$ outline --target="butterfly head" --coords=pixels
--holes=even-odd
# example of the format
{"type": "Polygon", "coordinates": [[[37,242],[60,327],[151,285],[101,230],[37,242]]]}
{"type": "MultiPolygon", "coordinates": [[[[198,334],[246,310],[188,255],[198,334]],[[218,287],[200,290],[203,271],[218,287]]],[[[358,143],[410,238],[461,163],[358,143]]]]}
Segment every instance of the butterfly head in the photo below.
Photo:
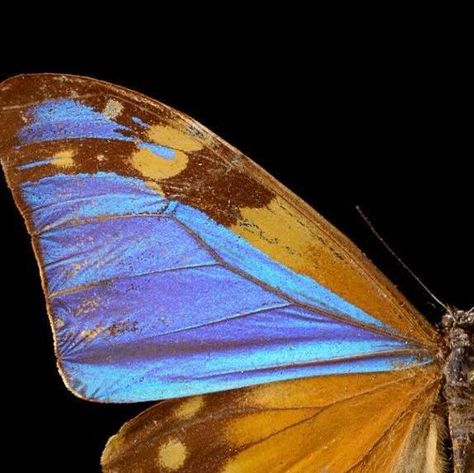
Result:
{"type": "Polygon", "coordinates": [[[449,308],[448,312],[443,316],[442,321],[443,330],[445,334],[449,336],[453,331],[458,330],[463,330],[467,333],[471,333],[474,328],[474,307],[467,311],[466,311],[453,308],[449,308]]]}

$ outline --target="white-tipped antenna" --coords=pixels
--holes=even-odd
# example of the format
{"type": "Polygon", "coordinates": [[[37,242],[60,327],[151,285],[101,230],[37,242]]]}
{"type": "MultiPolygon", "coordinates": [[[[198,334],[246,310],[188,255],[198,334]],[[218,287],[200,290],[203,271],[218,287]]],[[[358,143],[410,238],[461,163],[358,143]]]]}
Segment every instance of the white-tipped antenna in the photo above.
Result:
{"type": "MultiPolygon", "coordinates": [[[[383,238],[379,233],[366,215],[357,204],[356,209],[357,211],[364,221],[368,226],[372,232],[383,245],[389,252],[398,262],[433,299],[436,302],[441,306],[448,312],[450,311],[449,307],[438,298],[434,294],[428,287],[395,252],[383,238]]],[[[473,311],[474,307],[467,312],[469,313],[473,311]]]]}
{"type": "Polygon", "coordinates": [[[474,313],[474,306],[470,308],[467,313],[469,314],[467,315],[470,315],[474,313]]]}

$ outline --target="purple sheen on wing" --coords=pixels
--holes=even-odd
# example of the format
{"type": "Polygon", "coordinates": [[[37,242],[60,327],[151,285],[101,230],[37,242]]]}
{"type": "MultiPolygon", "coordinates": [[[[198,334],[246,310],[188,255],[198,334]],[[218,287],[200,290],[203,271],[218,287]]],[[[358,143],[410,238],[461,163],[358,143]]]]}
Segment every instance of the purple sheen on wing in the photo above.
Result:
{"type": "Polygon", "coordinates": [[[132,178],[121,177],[111,173],[100,172],[93,175],[85,174],[69,175],[59,174],[45,178],[33,183],[27,182],[22,185],[22,191],[31,209],[36,233],[40,233],[47,229],[51,229],[90,221],[94,219],[129,215],[154,214],[163,213],[169,206],[169,202],[147,186],[140,180],[132,178]]]}
{"type": "Polygon", "coordinates": [[[265,382],[328,374],[392,370],[429,362],[416,347],[390,334],[388,328],[316,282],[281,265],[199,211],[176,201],[169,201],[151,190],[140,180],[106,173],[57,175],[22,185],[23,197],[31,209],[44,264],[49,305],[54,319],[58,354],[64,374],[72,388],[85,397],[108,402],[130,402],[160,399],[230,389],[265,382]],[[403,355],[405,349],[413,350],[413,356],[403,355]],[[380,332],[376,325],[382,326],[386,334],[380,332]]]}
{"type": "Polygon", "coordinates": [[[98,282],[98,274],[102,283],[113,278],[127,278],[162,271],[169,271],[179,268],[215,264],[215,258],[206,251],[181,227],[172,220],[152,215],[148,216],[117,217],[103,221],[64,227],[41,233],[40,243],[47,273],[48,290],[52,293],[77,288],[98,282]],[[74,247],[67,243],[74,240],[74,247]],[[141,230],[137,239],[137,228],[141,230]]]}

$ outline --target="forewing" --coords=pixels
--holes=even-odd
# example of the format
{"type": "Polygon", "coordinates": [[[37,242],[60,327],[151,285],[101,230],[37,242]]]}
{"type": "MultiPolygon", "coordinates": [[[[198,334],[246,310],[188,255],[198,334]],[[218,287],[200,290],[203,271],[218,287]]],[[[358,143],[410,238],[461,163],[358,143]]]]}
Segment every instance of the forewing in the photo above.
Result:
{"type": "Polygon", "coordinates": [[[52,75],[17,77],[0,85],[0,122],[1,162],[16,201],[27,223],[39,262],[61,370],[67,384],[76,394],[89,399],[117,402],[147,400],[222,390],[277,380],[327,374],[392,370],[427,362],[434,351],[434,332],[349,241],[246,157],[185,115],[131,91],[90,79],[52,75]]]}

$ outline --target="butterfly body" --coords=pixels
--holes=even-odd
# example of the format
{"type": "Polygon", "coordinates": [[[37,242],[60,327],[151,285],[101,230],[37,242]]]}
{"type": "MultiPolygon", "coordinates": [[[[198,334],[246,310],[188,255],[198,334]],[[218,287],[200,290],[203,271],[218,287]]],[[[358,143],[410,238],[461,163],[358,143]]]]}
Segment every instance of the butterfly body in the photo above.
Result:
{"type": "Polygon", "coordinates": [[[100,402],[134,402],[167,399],[128,423],[109,441],[102,458],[103,472],[273,473],[330,472],[443,472],[443,418],[439,396],[445,385],[457,473],[467,473],[472,456],[467,444],[473,428],[465,419],[473,384],[465,368],[471,353],[464,340],[471,335],[470,313],[454,312],[445,318],[445,341],[356,247],[312,209],[236,149],[187,116],[160,103],[111,84],[80,77],[42,74],[16,77],[0,85],[0,144],[2,168],[32,238],[40,269],[61,374],[67,387],[80,397],[100,402]]]}
{"type": "Polygon", "coordinates": [[[443,320],[444,340],[447,351],[444,356],[444,372],[445,380],[444,391],[449,413],[449,426],[451,435],[454,461],[458,471],[472,471],[474,464],[467,464],[468,458],[472,457],[472,451],[474,447],[474,389],[473,385],[474,371],[474,313],[457,310],[453,310],[444,315],[443,320]]]}

